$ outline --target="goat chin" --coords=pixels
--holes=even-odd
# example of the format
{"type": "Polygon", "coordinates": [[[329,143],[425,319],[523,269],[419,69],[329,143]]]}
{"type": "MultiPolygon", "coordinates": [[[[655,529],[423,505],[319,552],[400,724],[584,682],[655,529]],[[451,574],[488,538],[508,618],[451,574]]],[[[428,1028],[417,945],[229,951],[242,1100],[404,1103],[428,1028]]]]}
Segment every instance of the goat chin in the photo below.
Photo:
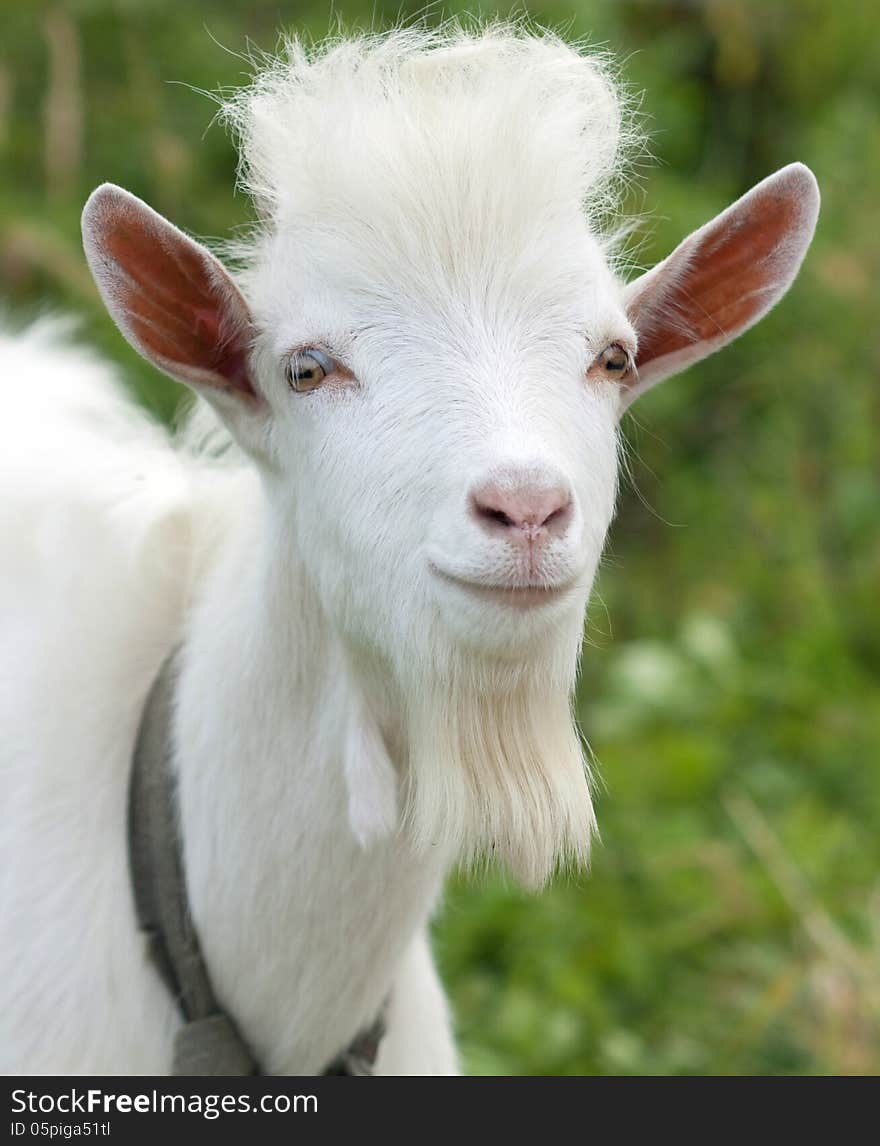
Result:
{"type": "Polygon", "coordinates": [[[439,849],[470,870],[489,861],[499,862],[526,887],[539,888],[561,867],[586,865],[595,824],[584,747],[573,720],[567,684],[549,683],[534,673],[502,671],[484,673],[460,671],[422,683],[411,695],[408,714],[409,751],[403,825],[418,850],[439,849]]]}

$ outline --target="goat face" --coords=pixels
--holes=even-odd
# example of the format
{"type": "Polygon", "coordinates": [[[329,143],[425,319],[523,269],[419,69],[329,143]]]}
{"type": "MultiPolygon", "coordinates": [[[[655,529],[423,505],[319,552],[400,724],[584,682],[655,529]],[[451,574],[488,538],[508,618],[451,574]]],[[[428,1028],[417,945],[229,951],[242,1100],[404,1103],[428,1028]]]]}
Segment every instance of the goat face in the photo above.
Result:
{"type": "Polygon", "coordinates": [[[641,388],[716,349],[755,321],[784,293],[797,271],[815,224],[818,197],[812,175],[799,165],[784,169],[684,242],[667,261],[625,289],[608,268],[588,206],[606,196],[628,134],[617,93],[602,64],[555,39],[495,28],[474,35],[404,32],[329,46],[311,55],[298,43],[225,108],[241,136],[244,179],[262,216],[237,287],[214,257],[119,188],[99,188],[85,209],[86,253],[109,308],[127,337],[162,369],[202,390],[258,462],[327,611],[345,633],[398,657],[404,648],[434,660],[445,651],[475,650],[510,661],[549,642],[576,648],[585,603],[614,508],[618,413],[641,388]]]}

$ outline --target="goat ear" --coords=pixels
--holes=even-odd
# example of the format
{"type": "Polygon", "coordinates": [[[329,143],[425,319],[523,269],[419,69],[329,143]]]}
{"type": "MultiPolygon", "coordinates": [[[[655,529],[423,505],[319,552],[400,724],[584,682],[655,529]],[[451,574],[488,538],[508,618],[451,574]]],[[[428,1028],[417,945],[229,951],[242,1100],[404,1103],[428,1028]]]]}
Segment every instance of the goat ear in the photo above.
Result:
{"type": "Polygon", "coordinates": [[[763,317],[786,292],[796,277],[814,232],[819,208],[819,190],[813,174],[805,165],[795,163],[765,179],[718,216],[684,240],[671,255],[627,287],[623,296],[628,314],[638,336],[637,379],[622,398],[625,406],[658,382],[721,348],[763,317]]]}
{"type": "Polygon", "coordinates": [[[227,418],[246,409],[255,413],[266,405],[251,379],[249,364],[251,320],[247,304],[224,267],[206,248],[192,240],[138,198],[110,183],[96,188],[85,205],[82,220],[83,243],[88,263],[106,307],[126,339],[145,358],[171,377],[190,385],[219,407],[227,418]]]}

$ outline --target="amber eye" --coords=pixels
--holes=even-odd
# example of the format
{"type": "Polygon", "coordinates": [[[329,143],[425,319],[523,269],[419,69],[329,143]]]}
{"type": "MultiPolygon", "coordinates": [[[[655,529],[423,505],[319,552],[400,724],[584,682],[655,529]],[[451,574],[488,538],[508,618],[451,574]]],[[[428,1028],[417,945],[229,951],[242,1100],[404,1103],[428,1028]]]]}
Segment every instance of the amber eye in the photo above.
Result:
{"type": "Polygon", "coordinates": [[[285,371],[288,384],[297,393],[309,392],[316,389],[335,368],[333,361],[321,351],[313,348],[309,348],[292,353],[286,364],[285,371]]]}
{"type": "Polygon", "coordinates": [[[614,381],[620,381],[629,373],[633,366],[631,355],[620,343],[613,343],[604,349],[596,358],[592,364],[589,371],[590,376],[594,378],[604,378],[614,381]]]}

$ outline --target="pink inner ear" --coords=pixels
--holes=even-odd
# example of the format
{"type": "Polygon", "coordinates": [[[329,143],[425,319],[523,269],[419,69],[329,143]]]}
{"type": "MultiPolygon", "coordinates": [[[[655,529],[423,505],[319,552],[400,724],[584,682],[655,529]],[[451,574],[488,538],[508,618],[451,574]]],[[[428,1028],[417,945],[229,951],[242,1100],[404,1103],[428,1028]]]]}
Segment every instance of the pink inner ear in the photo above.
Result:
{"type": "Polygon", "coordinates": [[[700,342],[726,341],[749,326],[769,305],[780,281],[780,256],[787,235],[797,226],[800,212],[794,196],[772,185],[758,190],[678,248],[660,269],[658,279],[632,302],[631,315],[639,334],[638,366],[663,358],[700,342]]]}
{"type": "Polygon", "coordinates": [[[159,366],[186,380],[256,397],[249,375],[247,357],[250,322],[246,304],[224,269],[208,252],[154,214],[116,202],[103,218],[102,237],[105,255],[115,263],[113,293],[133,339],[159,366]]]}

